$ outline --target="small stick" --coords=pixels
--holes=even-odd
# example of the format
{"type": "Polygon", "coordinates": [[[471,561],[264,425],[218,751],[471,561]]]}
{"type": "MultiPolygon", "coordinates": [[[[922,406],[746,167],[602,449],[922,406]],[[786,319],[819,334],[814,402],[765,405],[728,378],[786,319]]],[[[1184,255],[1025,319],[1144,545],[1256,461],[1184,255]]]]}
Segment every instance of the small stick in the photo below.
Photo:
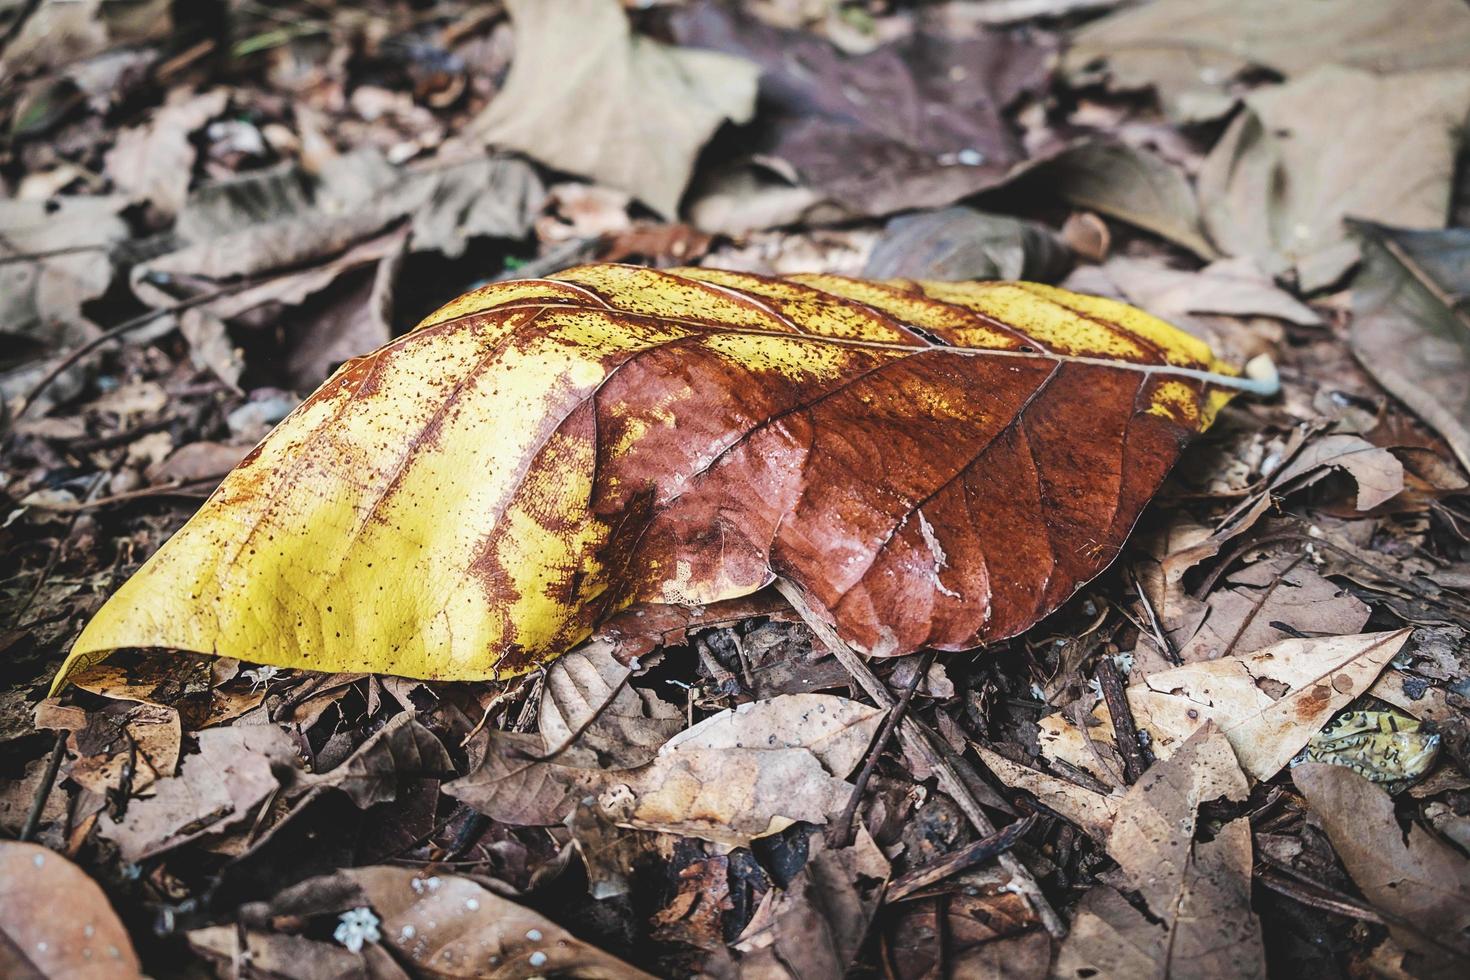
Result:
{"type": "MultiPolygon", "coordinates": [[[[951,797],[982,836],[989,837],[997,831],[968,787],[915,719],[908,717],[900,722],[898,730],[901,743],[933,770],[941,790],[951,797]]],[[[881,706],[891,708],[897,702],[892,694],[866,664],[811,607],[797,586],[785,579],[777,579],[776,586],[813,633],[847,670],[872,699],[881,706]]],[[[1018,892],[1027,898],[1046,931],[1058,940],[1066,935],[1066,926],[1048,902],[1030,871],[1009,852],[999,855],[999,864],[1010,874],[1018,892]]]]}
{"type": "Polygon", "coordinates": [[[860,773],[841,816],[829,832],[828,843],[838,848],[850,846],[853,836],[853,823],[857,808],[878,761],[908,709],[920,681],[925,675],[934,657],[934,651],[928,650],[923,654],[915,672],[897,703],[889,710],[883,726],[860,773]]]}
{"type": "Polygon", "coordinates": [[[884,895],[884,902],[896,902],[971,866],[1001,855],[1010,849],[1037,821],[1039,814],[1033,813],[998,832],[950,853],[935,861],[901,875],[890,883],[884,895]]]}
{"type": "Polygon", "coordinates": [[[1148,767],[1120,673],[1113,659],[1104,652],[1097,663],[1096,674],[1112,719],[1115,740],[1124,765],[1124,777],[1129,785],[1138,781],[1148,767]]]}
{"type": "Polygon", "coordinates": [[[59,730],[48,763],[24,824],[17,839],[21,842],[29,841],[38,827],[46,803],[52,791],[65,751],[65,746],[69,731],[59,730]]]}

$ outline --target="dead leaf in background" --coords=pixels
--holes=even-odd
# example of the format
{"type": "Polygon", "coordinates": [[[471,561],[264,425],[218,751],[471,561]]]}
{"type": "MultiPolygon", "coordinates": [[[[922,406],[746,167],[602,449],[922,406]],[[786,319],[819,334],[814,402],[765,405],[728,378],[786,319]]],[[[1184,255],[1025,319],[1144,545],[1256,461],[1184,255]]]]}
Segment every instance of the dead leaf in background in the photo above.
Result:
{"type": "Polygon", "coordinates": [[[127,932],[99,886],[85,872],[55,852],[34,844],[5,841],[0,842],[0,975],[17,978],[67,977],[71,980],[116,980],[144,976],[127,932]]]}
{"type": "Polygon", "coordinates": [[[1250,653],[1297,634],[1342,636],[1359,633],[1370,617],[1370,608],[1346,590],[1322,577],[1307,562],[1284,558],[1276,558],[1253,563],[1226,576],[1227,587],[1216,588],[1207,598],[1208,614],[1198,633],[1178,653],[1185,663],[1217,659],[1230,653],[1250,653]]]}
{"type": "Polygon", "coordinates": [[[1153,153],[1118,142],[1087,138],[1022,166],[1008,178],[1003,194],[1027,189],[1042,196],[1058,197],[1075,206],[1104,214],[1158,235],[1209,261],[1220,254],[1202,232],[1200,205],[1184,172],[1153,153]]]}
{"type": "MultiPolygon", "coordinates": [[[[670,14],[671,29],[680,44],[713,49],[749,59],[761,67],[761,113],[742,144],[756,164],[775,171],[785,183],[799,185],[806,197],[789,202],[809,212],[821,201],[836,206],[823,220],[844,216],[880,216],[907,209],[946,205],[999,182],[1024,155],[1001,112],[1024,93],[1040,89],[1048,78],[1052,49],[1036,40],[988,32],[962,41],[919,33],[857,56],[846,55],[825,39],[771,27],[722,5],[705,2],[670,14]]],[[[729,233],[791,221],[792,214],[755,221],[737,213],[730,216],[734,224],[704,229],[729,233]]],[[[750,164],[738,164],[726,180],[750,173],[750,164]]],[[[696,201],[692,215],[703,226],[696,201]]]]}
{"type": "Polygon", "coordinates": [[[860,828],[853,846],[841,849],[828,848],[820,836],[811,838],[812,855],[788,887],[769,890],[734,947],[740,954],[740,976],[798,980],[805,978],[844,976],[860,951],[889,875],[889,863],[865,829],[860,828]]]}
{"type": "Polygon", "coordinates": [[[414,776],[452,775],[454,767],[447,751],[437,737],[407,711],[395,716],[354,751],[344,762],[325,773],[306,774],[295,780],[296,787],[308,787],[313,790],[328,786],[346,793],[356,807],[364,809],[378,803],[395,799],[402,780],[414,776]]]}
{"type": "MultiPolygon", "coordinates": [[[[1212,722],[1229,741],[1243,771],[1254,779],[1265,780],[1276,774],[1336,713],[1369,688],[1413,632],[1406,630],[1314,639],[1288,639],[1261,650],[1151,673],[1127,687],[1128,702],[1138,728],[1149,731],[1151,749],[1158,760],[1168,759],[1207,721],[1212,722]]],[[[1097,772],[1083,734],[1060,714],[1042,720],[1041,745],[1047,758],[1060,759],[1108,780],[1107,772],[1097,772]]],[[[1091,731],[1091,738],[1110,744],[1113,730],[1104,704],[1097,709],[1105,724],[1091,731]]]]}
{"type": "Polygon", "coordinates": [[[164,646],[287,666],[468,679],[525,672],[573,647],[616,610],[636,601],[694,605],[755,593],[779,574],[801,586],[844,636],[866,651],[895,656],[920,648],[963,649],[1024,630],[1107,565],[1188,438],[1205,428],[1236,382],[1202,342],[1124,305],[1026,283],[879,285],[834,277],[776,280],[699,268],[669,272],[594,264],[538,280],[492,284],[445,307],[408,336],[348,365],[246,459],[196,515],[99,613],[72,651],[71,666],[124,646],[164,646]]]}
{"type": "Polygon", "coordinates": [[[633,671],[613,657],[613,641],[591,642],[557,659],[548,670],[537,717],[546,751],[551,751],[573,739],[579,747],[595,752],[609,768],[632,768],[651,761],[662,745],[685,726],[684,710],[648,691],[627,685],[633,671]]]}
{"type": "Polygon", "coordinates": [[[1470,14],[1459,0],[1425,0],[1414,5],[1412,17],[1394,0],[1317,0],[1311,3],[1282,4],[1274,0],[1164,0],[1132,7],[1082,27],[1074,36],[1061,68],[1077,82],[1093,76],[1099,62],[1115,88],[1130,89],[1152,86],[1171,115],[1184,121],[1219,117],[1232,106],[1238,78],[1250,69],[1264,67],[1291,79],[1321,65],[1338,64],[1384,73],[1440,67],[1462,67],[1470,36],[1470,14]]]}
{"type": "Polygon", "coordinates": [[[754,112],[758,69],[747,61],[722,54],[671,47],[633,33],[621,7],[598,0],[507,0],[516,33],[516,55],[504,86],[469,129],[485,143],[520,151],[552,167],[628,191],[664,218],[674,218],[700,149],[725,121],[746,122],[754,112]]]}
{"type": "Polygon", "coordinates": [[[1292,777],[1355,883],[1374,905],[1390,915],[1389,932],[1409,953],[1403,966],[1413,977],[1462,977],[1470,957],[1470,861],[1416,824],[1405,835],[1395,815],[1394,802],[1386,792],[1351,770],[1330,764],[1305,763],[1294,768],[1292,777]]]}
{"type": "Polygon", "coordinates": [[[186,91],[177,93],[155,112],[146,124],[119,132],[105,159],[105,173],[119,189],[135,198],[148,201],[163,216],[171,217],[185,204],[197,154],[192,136],[212,119],[224,112],[229,98],[227,90],[215,90],[194,96],[186,91]]]}
{"type": "Polygon", "coordinates": [[[1004,786],[1029,792],[1044,804],[1100,841],[1106,841],[1121,804],[1123,792],[1121,787],[1106,795],[1049,773],[1022,765],[985,746],[975,745],[975,750],[984,764],[1004,786]]]}
{"type": "Polygon", "coordinates": [[[1412,228],[1443,228],[1448,217],[1456,148],[1470,105],[1470,71],[1439,71],[1383,76],[1331,64],[1286,83],[1257,90],[1245,97],[1246,107],[1213,148],[1199,175],[1198,186],[1205,225],[1213,241],[1230,255],[1250,255],[1272,277],[1295,270],[1302,292],[1309,293],[1333,284],[1357,260],[1358,252],[1342,219],[1351,216],[1412,228]]]}
{"type": "Polygon", "coordinates": [[[4,47],[0,76],[9,79],[42,69],[75,70],[78,63],[107,53],[111,45],[127,45],[166,37],[173,28],[170,0],[147,0],[119,3],[106,0],[41,0],[34,4],[11,4],[17,8],[15,16],[28,15],[4,47]]]}
{"type": "Polygon", "coordinates": [[[1041,223],[958,207],[897,217],[888,222],[862,273],[871,279],[1014,280],[1056,282],[1072,264],[1068,250],[1052,230],[1041,223]]]}
{"type": "Polygon", "coordinates": [[[1120,257],[1109,260],[1101,269],[1130,303],[1171,322],[1191,314],[1220,314],[1238,317],[1269,317],[1304,326],[1319,326],[1323,320],[1317,312],[1277,286],[1257,268],[1250,257],[1217,260],[1196,271],[1173,268],[1157,260],[1120,257]]]}
{"type": "Polygon", "coordinates": [[[1333,469],[1346,471],[1357,483],[1356,508],[1360,511],[1371,510],[1396,496],[1404,490],[1404,466],[1390,450],[1377,447],[1358,436],[1346,434],[1328,434],[1313,439],[1282,468],[1270,474],[1270,488],[1278,494],[1294,492],[1321,480],[1333,469]]]}
{"type": "Polygon", "coordinates": [[[1352,225],[1364,247],[1365,265],[1353,283],[1353,315],[1350,337],[1354,353],[1370,374],[1447,440],[1465,471],[1470,473],[1470,321],[1463,302],[1470,286],[1470,229],[1452,229],[1441,232],[1415,232],[1356,222],[1352,225]]]}
{"type": "Polygon", "coordinates": [[[1258,920],[1251,909],[1252,853],[1250,823],[1244,816],[1224,823],[1207,842],[1196,842],[1200,805],[1222,798],[1239,802],[1248,796],[1247,781],[1237,765],[1229,743],[1213,725],[1206,723],[1169,760],[1157,763],[1126,792],[1105,848],[1120,867],[1109,884],[1096,885],[1085,897],[1053,968],[1053,977],[1078,976],[1204,978],[1265,976],[1265,957],[1258,920]],[[1134,892],[1148,912],[1141,912],[1123,897],[1122,891],[1134,892]]]}

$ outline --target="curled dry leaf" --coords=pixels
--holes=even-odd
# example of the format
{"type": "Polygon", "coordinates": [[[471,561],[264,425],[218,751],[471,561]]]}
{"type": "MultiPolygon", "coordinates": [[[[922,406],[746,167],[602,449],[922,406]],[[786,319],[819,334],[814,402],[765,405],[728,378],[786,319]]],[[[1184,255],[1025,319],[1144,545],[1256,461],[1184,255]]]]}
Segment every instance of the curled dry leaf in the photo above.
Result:
{"type": "Polygon", "coordinates": [[[1271,386],[1230,376],[1202,342],[1125,305],[1029,283],[873,283],[823,275],[775,279],[704,269],[659,271],[594,264],[542,279],[491,284],[444,307],[408,335],[344,367],[240,464],[193,519],[117,593],[87,627],[57,679],[119,647],[171,647],[284,666],[463,679],[521,674],[573,647],[611,614],[635,601],[698,605],[754,593],[780,576],[796,584],[850,643],[877,656],[969,647],[1020,633],[1108,565],[1187,440],[1207,426],[1234,389],[1271,386]]]}
{"type": "Polygon", "coordinates": [[[1114,884],[1097,885],[1086,895],[1053,968],[1052,977],[1265,977],[1265,962],[1259,923],[1250,906],[1252,850],[1249,820],[1242,816],[1220,826],[1208,841],[1196,841],[1200,804],[1223,798],[1241,802],[1247,797],[1247,783],[1236,762],[1229,743],[1211,723],[1196,731],[1169,761],[1155,764],[1121,801],[1105,849],[1120,866],[1114,884]],[[1142,912],[1124,897],[1123,891],[1132,892],[1148,912],[1142,912]]]}
{"type": "Polygon", "coordinates": [[[615,768],[629,768],[647,763],[664,743],[684,726],[684,712],[677,706],[627,684],[634,671],[614,658],[615,640],[604,640],[591,642],[558,659],[548,670],[537,717],[546,752],[552,751],[575,738],[579,748],[594,751],[607,764],[615,768]]]}
{"type": "Polygon", "coordinates": [[[1461,977],[1470,961],[1470,860],[1415,824],[1406,836],[1397,821],[1391,796],[1360,775],[1339,765],[1306,762],[1293,770],[1293,781],[1305,797],[1355,883],[1375,906],[1392,916],[1389,927],[1393,937],[1408,952],[1402,967],[1413,977],[1461,977]]]}
{"type": "Polygon", "coordinates": [[[81,869],[57,854],[37,845],[6,841],[0,843],[0,975],[17,978],[64,977],[74,980],[122,980],[143,975],[126,930],[100,888],[81,869]]]}
{"type": "MultiPolygon", "coordinates": [[[[1213,722],[1233,746],[1241,767],[1252,778],[1265,780],[1276,774],[1340,709],[1369,689],[1383,669],[1406,643],[1412,631],[1406,630],[1314,639],[1288,639],[1256,652],[1180,666],[1145,676],[1128,687],[1128,701],[1138,727],[1150,733],[1155,758],[1167,759],[1206,721],[1213,722]]],[[[1085,735],[1061,714],[1041,720],[1043,752],[1089,771],[1097,770],[1085,735]]],[[[1110,719],[1088,732],[1093,740],[1110,743],[1113,737],[1110,719]]],[[[1106,719],[1106,706],[1097,709],[1106,719]]]]}
{"type": "Polygon", "coordinates": [[[556,169],[582,175],[631,193],[665,218],[673,218],[701,147],[726,120],[745,122],[754,114],[758,68],[745,60],[719,53],[672,47],[634,33],[621,6],[596,0],[510,0],[508,7],[516,30],[516,55],[504,87],[471,127],[487,143],[520,151],[556,169]]]}
{"type": "Polygon", "coordinates": [[[1271,488],[1278,493],[1286,493],[1320,481],[1334,468],[1348,473],[1357,482],[1356,509],[1369,511],[1398,495],[1404,488],[1404,467],[1400,460],[1387,449],[1376,447],[1361,437],[1348,434],[1329,434],[1311,441],[1281,469],[1271,474],[1271,488]]]}

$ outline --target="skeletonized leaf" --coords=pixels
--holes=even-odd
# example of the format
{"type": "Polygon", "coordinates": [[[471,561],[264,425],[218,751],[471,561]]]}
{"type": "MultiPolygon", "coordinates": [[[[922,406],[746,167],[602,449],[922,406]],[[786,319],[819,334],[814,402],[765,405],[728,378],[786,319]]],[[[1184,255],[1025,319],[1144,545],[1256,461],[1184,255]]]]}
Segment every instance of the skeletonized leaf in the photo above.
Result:
{"type": "Polygon", "coordinates": [[[754,593],[780,575],[796,584],[849,642],[877,656],[969,647],[1022,632],[1109,564],[1180,450],[1240,385],[1199,341],[1126,305],[1029,283],[872,283],[826,275],[772,279],[711,270],[588,265],[545,279],[493,284],[450,303],[408,335],[346,365],[240,464],[193,519],[114,596],[83,633],[61,675],[118,647],[172,647],[291,667],[462,679],[521,674],[571,648],[614,612],[637,601],[697,605],[754,593]]]}

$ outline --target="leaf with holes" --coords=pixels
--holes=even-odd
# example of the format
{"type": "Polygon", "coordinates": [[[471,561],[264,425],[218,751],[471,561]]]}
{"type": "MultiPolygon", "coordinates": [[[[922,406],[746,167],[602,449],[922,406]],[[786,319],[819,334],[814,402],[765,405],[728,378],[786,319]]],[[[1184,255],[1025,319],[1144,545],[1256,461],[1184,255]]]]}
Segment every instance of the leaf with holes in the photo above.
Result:
{"type": "Polygon", "coordinates": [[[1028,283],[869,282],[822,275],[776,279],[711,270],[590,265],[543,279],[492,284],[450,303],[402,338],[346,364],[239,465],[193,519],[117,592],[86,628],[59,677],[120,647],[167,647],[283,666],[463,679],[521,674],[567,650],[633,601],[698,605],[752,593],[781,575],[799,587],[849,642],[875,655],[971,647],[1024,631],[1112,561],[1140,512],[1186,444],[1236,390],[1271,386],[1235,376],[1201,341],[1121,303],[1028,283]]]}

